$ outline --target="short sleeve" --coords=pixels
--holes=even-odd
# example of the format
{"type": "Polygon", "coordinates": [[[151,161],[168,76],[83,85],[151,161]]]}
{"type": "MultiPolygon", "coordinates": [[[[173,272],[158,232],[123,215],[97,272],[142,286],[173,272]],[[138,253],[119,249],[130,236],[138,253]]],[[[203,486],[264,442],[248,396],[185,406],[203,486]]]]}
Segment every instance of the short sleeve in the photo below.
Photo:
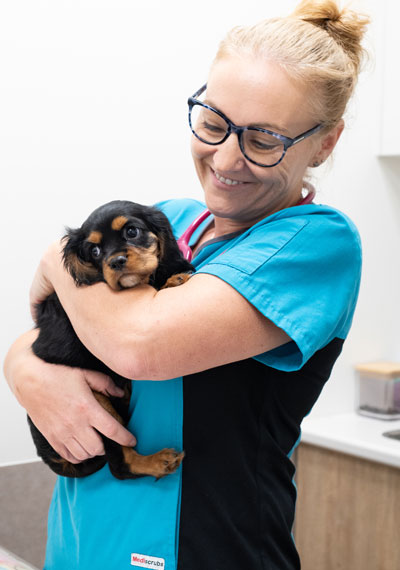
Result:
{"type": "Polygon", "coordinates": [[[351,325],[359,288],[361,269],[361,247],[359,235],[351,221],[337,210],[327,208],[321,212],[275,219],[255,226],[219,255],[199,268],[198,272],[214,275],[231,285],[264,315],[287,333],[293,342],[255,357],[264,364],[287,371],[300,369],[314,353],[335,338],[345,339],[351,325]]]}

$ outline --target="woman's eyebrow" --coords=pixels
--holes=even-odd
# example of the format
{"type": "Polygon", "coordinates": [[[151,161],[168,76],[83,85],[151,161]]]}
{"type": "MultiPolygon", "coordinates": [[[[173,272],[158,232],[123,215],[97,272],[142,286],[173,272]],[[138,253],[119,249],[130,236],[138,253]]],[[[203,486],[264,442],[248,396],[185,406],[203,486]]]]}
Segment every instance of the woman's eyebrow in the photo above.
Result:
{"type": "MultiPolygon", "coordinates": [[[[282,134],[288,136],[289,136],[289,134],[288,130],[279,126],[269,123],[254,123],[253,121],[253,123],[245,125],[241,125],[239,126],[256,127],[263,128],[269,130],[270,130],[278,134],[282,134]]],[[[216,106],[213,102],[208,99],[205,99],[204,102],[207,105],[222,113],[226,116],[227,116],[223,111],[216,106]]]]}
{"type": "Polygon", "coordinates": [[[251,127],[257,127],[265,129],[270,130],[278,134],[289,136],[287,129],[284,128],[279,126],[268,123],[252,123],[246,126],[251,127]]]}

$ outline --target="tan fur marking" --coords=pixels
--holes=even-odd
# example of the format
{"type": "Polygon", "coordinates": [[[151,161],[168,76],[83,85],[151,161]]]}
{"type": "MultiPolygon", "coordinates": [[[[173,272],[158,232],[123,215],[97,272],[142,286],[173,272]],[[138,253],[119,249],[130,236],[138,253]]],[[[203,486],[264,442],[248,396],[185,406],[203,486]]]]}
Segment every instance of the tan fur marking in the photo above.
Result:
{"type": "Polygon", "coordinates": [[[188,273],[180,273],[178,274],[172,275],[161,288],[162,289],[179,286],[183,284],[189,280],[192,274],[188,273]]]}
{"type": "Polygon", "coordinates": [[[98,273],[96,268],[89,263],[85,263],[78,258],[75,254],[71,253],[66,257],[65,264],[69,271],[75,273],[76,277],[80,280],[86,276],[90,277],[95,275],[98,273]]]}
{"type": "Polygon", "coordinates": [[[102,238],[103,237],[101,232],[97,231],[92,231],[88,237],[89,238],[87,238],[90,243],[97,244],[101,242],[102,238]]]}
{"type": "Polygon", "coordinates": [[[165,248],[165,241],[163,236],[161,234],[159,238],[157,238],[159,254],[159,259],[162,260],[164,256],[165,248]]]}
{"type": "Polygon", "coordinates": [[[159,244],[159,240],[157,236],[153,233],[152,232],[148,232],[148,235],[152,237],[153,239],[151,243],[150,242],[149,251],[150,251],[154,252],[157,248],[158,249],[159,244]]]}
{"type": "Polygon", "coordinates": [[[112,229],[116,231],[117,231],[121,230],[123,226],[127,223],[128,219],[124,216],[117,216],[117,217],[113,219],[111,226],[112,229]]]}
{"type": "MultiPolygon", "coordinates": [[[[158,241],[154,241],[148,249],[141,247],[128,247],[126,253],[127,261],[122,271],[114,271],[108,264],[108,259],[103,261],[103,274],[104,278],[110,287],[115,290],[119,290],[121,286],[119,281],[123,275],[138,275],[138,280],[137,284],[143,284],[147,283],[151,275],[158,266],[159,261],[158,256],[158,241]]],[[[120,254],[116,252],[111,257],[116,257],[120,254]]]]}
{"type": "Polygon", "coordinates": [[[60,465],[64,476],[76,477],[77,475],[77,470],[73,464],[62,458],[56,459],[58,458],[54,458],[50,460],[54,463],[60,465]]]}
{"type": "Polygon", "coordinates": [[[151,475],[158,479],[174,472],[180,465],[184,457],[184,452],[179,453],[173,449],[164,449],[152,455],[144,456],[137,453],[134,449],[126,447],[122,447],[123,455],[125,463],[127,464],[131,473],[138,474],[151,475]]]}

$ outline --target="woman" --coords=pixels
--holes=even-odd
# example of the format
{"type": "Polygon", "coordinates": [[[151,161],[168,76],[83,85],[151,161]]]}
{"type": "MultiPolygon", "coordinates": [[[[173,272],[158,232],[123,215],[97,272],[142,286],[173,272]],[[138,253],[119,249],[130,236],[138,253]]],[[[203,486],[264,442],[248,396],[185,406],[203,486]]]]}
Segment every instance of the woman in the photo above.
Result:
{"type": "MultiPolygon", "coordinates": [[[[11,347],[5,366],[6,377],[19,400],[47,439],[67,459],[76,462],[103,452],[96,429],[124,445],[135,445],[130,430],[137,436],[139,452],[147,453],[165,446],[186,450],[181,470],[157,482],[150,478],[119,482],[105,468],[82,481],[59,478],[50,511],[46,568],[88,570],[94,568],[124,569],[132,566],[186,570],[231,568],[292,569],[301,567],[291,535],[295,507],[294,469],[289,457],[299,439],[301,419],[310,411],[328,377],[350,327],[359,288],[361,254],[358,234],[351,221],[335,209],[311,203],[313,189],[303,181],[309,167],[317,167],[330,156],[344,128],[343,113],[356,82],[362,54],[361,41],[368,20],[346,10],[341,12],[334,1],[305,1],[287,18],[269,20],[252,27],[233,29],[221,44],[206,84],[189,101],[193,159],[211,216],[204,221],[192,238],[196,274],[183,286],[157,292],[147,285],[115,294],[103,284],[77,289],[61,264],[59,243],[50,247],[41,262],[31,290],[32,307],[55,289],[83,343],[97,356],[120,374],[134,379],[129,432],[117,424],[94,400],[89,387],[116,394],[110,380],[94,373],[49,365],[35,358],[29,350],[36,331],[27,332],[11,347]]],[[[172,200],[159,205],[168,216],[178,237],[206,206],[194,200],[172,200]]]]}

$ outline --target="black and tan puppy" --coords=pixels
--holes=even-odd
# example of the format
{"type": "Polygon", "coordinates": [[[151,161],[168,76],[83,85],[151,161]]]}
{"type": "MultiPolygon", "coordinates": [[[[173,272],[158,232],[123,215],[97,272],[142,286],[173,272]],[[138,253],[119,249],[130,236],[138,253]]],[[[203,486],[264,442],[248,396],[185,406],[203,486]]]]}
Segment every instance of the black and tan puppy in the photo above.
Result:
{"type": "MultiPolygon", "coordinates": [[[[71,274],[77,286],[106,282],[112,289],[117,290],[133,287],[139,284],[149,284],[158,289],[182,284],[188,277],[193,268],[181,255],[166,216],[156,208],[144,206],[128,201],[113,201],[100,207],[93,212],[80,228],[67,231],[64,241],[63,257],[65,266],[71,274]]],[[[52,294],[37,308],[39,335],[32,348],[35,354],[47,362],[100,371],[110,376],[116,385],[125,390],[125,398],[107,397],[97,392],[93,393],[100,404],[124,425],[128,422],[128,412],[131,389],[131,381],[116,374],[87,350],[77,337],[67,316],[56,295],[52,294]]],[[[95,457],[74,465],[60,457],[28,417],[29,423],[38,454],[51,469],[60,475],[71,477],[84,477],[100,469],[108,462],[111,473],[120,480],[148,475],[159,478],[175,471],[183,460],[183,454],[171,449],[164,449],[152,455],[146,456],[141,455],[131,448],[124,447],[101,435],[107,455],[95,457]]]]}

